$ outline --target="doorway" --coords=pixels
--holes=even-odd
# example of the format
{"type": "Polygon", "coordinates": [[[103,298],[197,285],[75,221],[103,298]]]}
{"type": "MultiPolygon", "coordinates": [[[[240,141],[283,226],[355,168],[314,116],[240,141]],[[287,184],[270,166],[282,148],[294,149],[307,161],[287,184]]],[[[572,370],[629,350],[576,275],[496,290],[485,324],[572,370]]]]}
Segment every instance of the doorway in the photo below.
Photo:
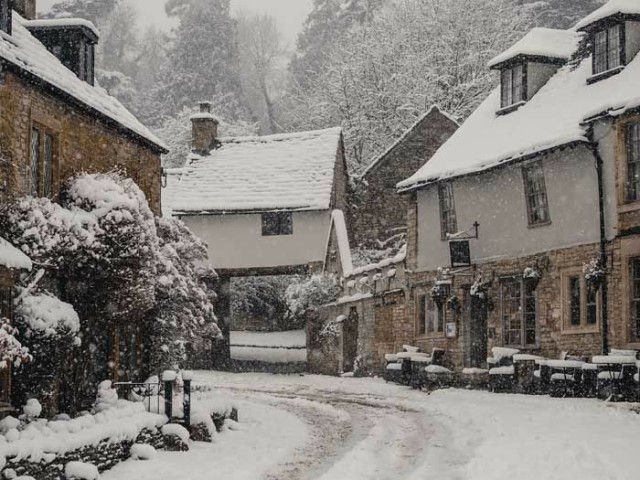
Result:
{"type": "Polygon", "coordinates": [[[358,333],[358,323],[359,315],[356,307],[351,307],[349,314],[343,325],[343,372],[353,372],[355,364],[355,360],[357,355],[358,333]]]}
{"type": "Polygon", "coordinates": [[[470,367],[475,368],[484,368],[486,362],[488,351],[487,347],[488,341],[487,325],[488,311],[486,300],[474,295],[470,295],[469,310],[469,353],[470,367]]]}

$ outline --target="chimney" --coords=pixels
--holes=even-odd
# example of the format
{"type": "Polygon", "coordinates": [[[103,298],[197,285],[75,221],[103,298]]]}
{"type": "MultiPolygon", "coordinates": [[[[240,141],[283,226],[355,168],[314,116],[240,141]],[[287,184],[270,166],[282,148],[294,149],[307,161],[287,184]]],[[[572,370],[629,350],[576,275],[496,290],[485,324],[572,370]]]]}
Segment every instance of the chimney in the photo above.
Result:
{"type": "Polygon", "coordinates": [[[27,20],[36,20],[36,0],[13,0],[13,9],[27,20]]]}
{"type": "Polygon", "coordinates": [[[10,35],[12,34],[12,8],[13,0],[0,0],[0,30],[10,35]]]}
{"type": "Polygon", "coordinates": [[[200,112],[191,116],[190,119],[192,123],[192,152],[201,155],[207,155],[216,147],[219,121],[212,113],[212,102],[199,102],[200,112]]]}

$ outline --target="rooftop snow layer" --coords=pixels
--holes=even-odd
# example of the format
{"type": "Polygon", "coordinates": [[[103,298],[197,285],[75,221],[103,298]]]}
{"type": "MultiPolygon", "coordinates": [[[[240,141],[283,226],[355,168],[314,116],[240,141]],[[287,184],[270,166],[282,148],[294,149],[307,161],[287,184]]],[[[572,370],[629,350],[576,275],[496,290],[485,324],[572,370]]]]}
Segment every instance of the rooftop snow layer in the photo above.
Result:
{"type": "Polygon", "coordinates": [[[574,28],[577,30],[583,29],[596,22],[613,15],[619,14],[619,13],[632,15],[635,14],[640,14],[640,1],[636,0],[610,0],[606,4],[583,19],[576,24],[574,28]]]}
{"type": "Polygon", "coordinates": [[[83,27],[88,29],[99,38],[99,32],[95,25],[91,21],[80,18],[57,18],[55,19],[24,20],[23,25],[28,28],[32,27],[35,28],[53,28],[76,27],[83,27]]]}
{"type": "Polygon", "coordinates": [[[582,35],[570,30],[561,30],[545,28],[534,28],[520,40],[511,47],[490,61],[488,65],[491,68],[521,55],[529,56],[546,57],[554,59],[569,60],[577,48],[582,35]]]}
{"type": "Polygon", "coordinates": [[[640,76],[640,55],[637,55],[620,73],[604,80],[588,85],[586,80],[592,76],[592,58],[584,59],[578,67],[567,65],[562,67],[534,97],[516,111],[503,115],[495,114],[500,108],[500,87],[494,91],[456,132],[416,174],[398,184],[399,189],[404,190],[445,179],[478,172],[536,153],[575,142],[586,142],[586,128],[582,122],[600,114],[620,115],[632,108],[640,106],[640,91],[637,86],[640,76]]]}
{"type": "Polygon", "coordinates": [[[326,130],[256,137],[221,139],[222,145],[207,157],[194,156],[185,167],[180,181],[165,194],[168,205],[174,213],[195,213],[289,209],[294,210],[324,210],[330,207],[336,161],[341,135],[340,127],[326,130]]]}
{"type": "Polygon", "coordinates": [[[99,87],[92,86],[78,78],[72,71],[68,69],[34,37],[29,32],[24,25],[27,21],[14,12],[13,19],[13,32],[11,36],[0,30],[0,58],[35,76],[109,118],[129,130],[161,148],[166,149],[162,142],[133,116],[120,102],[99,87]]]}
{"type": "Polygon", "coordinates": [[[0,266],[12,269],[18,269],[31,270],[32,266],[32,263],[28,256],[21,251],[14,247],[7,241],[0,236],[0,266]]]}

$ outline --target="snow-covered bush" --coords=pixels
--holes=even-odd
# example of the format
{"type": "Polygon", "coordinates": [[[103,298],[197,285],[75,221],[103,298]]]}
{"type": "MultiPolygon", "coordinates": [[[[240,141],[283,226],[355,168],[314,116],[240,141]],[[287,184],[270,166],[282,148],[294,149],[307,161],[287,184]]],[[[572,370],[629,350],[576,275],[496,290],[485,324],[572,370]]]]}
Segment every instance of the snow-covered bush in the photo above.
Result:
{"type": "Polygon", "coordinates": [[[22,297],[17,310],[22,342],[32,348],[37,358],[30,373],[16,383],[26,387],[21,397],[53,398],[52,392],[56,389],[64,409],[73,413],[81,401],[91,401],[95,395],[95,385],[109,374],[111,351],[117,332],[121,357],[119,368],[131,378],[148,373],[140,371],[139,352],[140,336],[147,335],[144,345],[157,355],[151,360],[161,369],[183,357],[184,346],[192,338],[215,337],[218,333],[211,301],[214,296],[202,277],[215,275],[197,268],[195,264],[206,259],[206,246],[178,220],[155,218],[143,193],[134,181],[119,172],[98,174],[81,174],[66,181],[58,204],[42,198],[26,198],[0,208],[0,234],[31,257],[46,273],[41,283],[46,285],[28,289],[22,297]],[[44,287],[60,296],[66,303],[59,302],[52,294],[44,292],[44,287]],[[75,355],[68,355],[73,344],[81,349],[75,355]],[[41,391],[32,391],[30,386],[40,387],[41,391]],[[48,360],[38,364],[38,356],[48,360]]]}
{"type": "Polygon", "coordinates": [[[212,302],[216,295],[205,280],[215,278],[215,272],[196,267],[198,262],[203,263],[207,258],[207,245],[192,233],[181,220],[170,218],[156,218],[159,246],[157,265],[157,280],[155,288],[156,303],[149,316],[154,345],[151,352],[151,363],[152,371],[159,371],[163,368],[177,368],[185,366],[187,344],[197,338],[216,338],[220,333],[215,321],[212,302]]]}
{"type": "Polygon", "coordinates": [[[29,352],[28,348],[23,347],[16,337],[18,330],[10,325],[6,319],[0,318],[0,370],[4,370],[12,365],[19,366],[23,363],[32,360],[32,356],[29,352]]]}
{"type": "Polygon", "coordinates": [[[339,296],[340,288],[334,276],[323,274],[317,274],[290,285],[287,289],[286,294],[287,302],[290,312],[294,317],[301,318],[305,313],[335,301],[339,296]]]}
{"type": "MultiPolygon", "coordinates": [[[[256,319],[269,330],[288,329],[295,326],[288,325],[288,307],[286,297],[287,288],[292,284],[300,281],[298,277],[293,276],[262,276],[260,277],[245,277],[232,279],[231,288],[231,308],[234,322],[242,322],[246,319],[252,322],[256,319]]],[[[252,324],[250,330],[255,326],[252,324]]]]}

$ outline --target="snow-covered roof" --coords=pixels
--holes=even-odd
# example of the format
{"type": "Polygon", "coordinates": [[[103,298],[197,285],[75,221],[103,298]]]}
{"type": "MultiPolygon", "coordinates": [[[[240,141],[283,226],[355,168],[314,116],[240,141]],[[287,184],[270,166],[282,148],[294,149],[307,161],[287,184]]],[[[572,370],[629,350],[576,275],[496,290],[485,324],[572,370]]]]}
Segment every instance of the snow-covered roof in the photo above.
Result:
{"type": "Polygon", "coordinates": [[[194,155],[184,168],[179,182],[163,192],[163,199],[174,213],[192,214],[237,211],[293,210],[324,210],[330,208],[336,164],[342,133],[340,127],[325,130],[264,136],[221,139],[221,146],[205,157],[194,155]]]}
{"type": "MultiPolygon", "coordinates": [[[[331,236],[334,230],[335,231],[337,242],[339,260],[340,260],[344,278],[351,275],[353,271],[353,266],[349,238],[344,213],[340,210],[334,210],[332,213],[327,246],[327,252],[331,241],[331,236]]],[[[326,259],[324,268],[327,268],[326,259]]]]}
{"type": "Polygon", "coordinates": [[[543,57],[558,60],[569,60],[577,48],[582,35],[574,31],[568,30],[561,30],[546,28],[534,28],[520,40],[511,47],[491,60],[488,65],[491,68],[510,60],[520,56],[543,57]]]}
{"type": "Polygon", "coordinates": [[[578,30],[586,28],[594,23],[616,14],[633,15],[640,15],[640,1],[636,0],[610,0],[610,1],[577,23],[574,28],[578,30]]]}
{"type": "Polygon", "coordinates": [[[535,154],[577,142],[587,142],[587,128],[583,123],[600,114],[619,115],[640,105],[640,91],[637,86],[640,79],[640,55],[637,55],[620,73],[609,78],[590,84],[586,81],[592,76],[592,62],[590,57],[583,60],[578,66],[568,65],[561,68],[536,94],[532,99],[515,111],[505,115],[495,114],[500,108],[500,87],[493,91],[490,95],[457,131],[415,175],[397,185],[402,191],[440,180],[478,172],[535,154]]]}
{"type": "Polygon", "coordinates": [[[95,25],[91,21],[80,18],[57,18],[55,19],[24,20],[23,25],[28,28],[40,28],[44,29],[51,28],[59,29],[68,28],[75,28],[80,27],[85,28],[92,32],[97,37],[99,37],[99,32],[95,25]]]}
{"type": "Polygon", "coordinates": [[[399,138],[374,160],[369,165],[360,175],[360,179],[366,177],[387,155],[404,142],[409,135],[429,116],[434,113],[438,113],[448,118],[457,125],[459,125],[458,121],[448,114],[440,109],[437,105],[434,105],[411,126],[404,132],[400,138],[399,138]]]}
{"type": "Polygon", "coordinates": [[[11,269],[18,269],[31,270],[32,266],[32,263],[28,256],[13,246],[7,241],[0,236],[0,266],[11,269]]]}
{"type": "Polygon", "coordinates": [[[67,68],[39,41],[29,32],[25,25],[30,23],[14,12],[13,17],[13,27],[12,36],[0,31],[0,58],[24,72],[32,75],[64,94],[72,97],[90,110],[116,123],[123,128],[161,150],[166,150],[164,144],[149,130],[143,125],[117,100],[100,87],[93,86],[79,79],[72,71],[67,68]]]}

